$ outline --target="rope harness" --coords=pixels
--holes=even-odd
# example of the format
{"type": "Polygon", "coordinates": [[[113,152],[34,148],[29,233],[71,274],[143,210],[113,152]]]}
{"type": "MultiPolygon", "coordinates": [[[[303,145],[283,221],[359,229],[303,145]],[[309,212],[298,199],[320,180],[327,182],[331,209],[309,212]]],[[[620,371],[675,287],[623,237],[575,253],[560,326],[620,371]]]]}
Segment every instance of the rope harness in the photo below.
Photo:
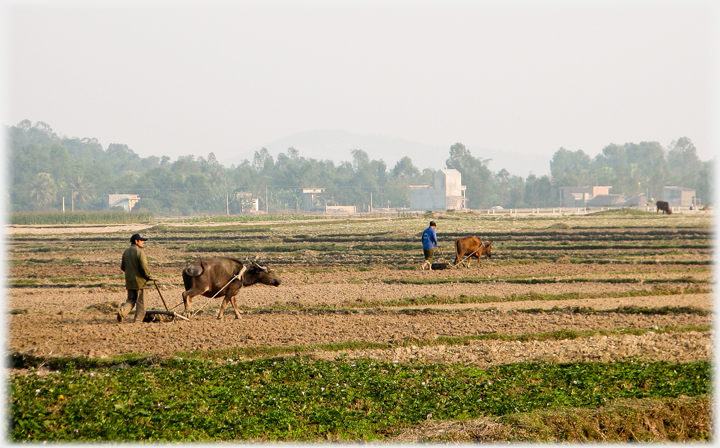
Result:
{"type": "Polygon", "coordinates": [[[450,266],[454,268],[462,264],[471,257],[486,246],[485,242],[481,242],[480,246],[476,250],[471,253],[454,265],[449,263],[450,266]]]}

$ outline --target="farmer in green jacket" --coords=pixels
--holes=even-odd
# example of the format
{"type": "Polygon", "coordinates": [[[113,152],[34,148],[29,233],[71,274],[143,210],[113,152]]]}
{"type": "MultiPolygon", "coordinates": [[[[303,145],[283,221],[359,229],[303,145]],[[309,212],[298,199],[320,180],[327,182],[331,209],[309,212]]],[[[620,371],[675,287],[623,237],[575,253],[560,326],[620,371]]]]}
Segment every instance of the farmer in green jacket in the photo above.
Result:
{"type": "Polygon", "coordinates": [[[144,291],[147,282],[152,280],[148,268],[147,259],[143,249],[144,243],[147,239],[138,234],[133,234],[130,239],[131,245],[123,254],[122,258],[121,269],[125,274],[127,294],[127,300],[120,307],[117,316],[117,320],[121,323],[134,306],[136,308],[135,317],[133,322],[142,322],[145,316],[144,295],[144,291]]]}

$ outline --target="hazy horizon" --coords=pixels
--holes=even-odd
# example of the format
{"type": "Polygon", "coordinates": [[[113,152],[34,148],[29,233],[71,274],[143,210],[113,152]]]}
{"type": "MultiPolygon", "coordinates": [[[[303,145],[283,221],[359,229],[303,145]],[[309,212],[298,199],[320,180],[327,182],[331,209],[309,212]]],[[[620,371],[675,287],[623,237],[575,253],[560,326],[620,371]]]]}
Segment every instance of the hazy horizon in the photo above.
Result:
{"type": "MultiPolygon", "coordinates": [[[[409,156],[418,168],[429,168],[420,159],[445,163],[451,144],[462,142],[477,158],[487,158],[485,153],[510,155],[508,159],[549,160],[557,149],[582,150],[592,157],[608,145],[657,141],[664,147],[683,136],[692,139],[702,160],[710,160],[715,154],[717,8],[708,1],[626,2],[621,3],[534,1],[339,3],[316,1],[292,2],[166,2],[93,4],[43,1],[6,3],[6,126],[25,120],[46,122],[57,132],[72,137],[96,137],[103,146],[121,142],[141,156],[215,156],[225,164],[237,157],[235,165],[258,150],[297,135],[325,130],[413,144],[406,150],[378,146],[389,168],[402,156],[409,156]]],[[[304,154],[309,149],[298,148],[302,157],[351,160],[341,149],[327,150],[327,157],[304,154]]],[[[359,148],[375,158],[373,148],[359,148]]],[[[546,165],[534,174],[550,172],[546,165]]]]}

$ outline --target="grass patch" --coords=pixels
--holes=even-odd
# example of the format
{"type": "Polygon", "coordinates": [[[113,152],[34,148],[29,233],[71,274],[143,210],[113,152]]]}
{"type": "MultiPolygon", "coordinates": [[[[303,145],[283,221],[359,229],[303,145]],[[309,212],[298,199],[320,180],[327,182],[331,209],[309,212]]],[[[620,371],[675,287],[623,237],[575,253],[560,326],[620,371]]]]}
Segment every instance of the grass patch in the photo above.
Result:
{"type": "Polygon", "coordinates": [[[648,211],[626,208],[622,208],[618,209],[611,209],[607,210],[588,213],[587,215],[592,216],[638,216],[647,217],[656,215],[656,213],[648,211]]]}
{"type": "Polygon", "coordinates": [[[705,361],[680,364],[660,362],[569,363],[565,364],[523,363],[497,366],[486,369],[442,364],[407,365],[358,360],[352,363],[341,361],[314,361],[301,357],[218,363],[178,359],[161,362],[152,368],[133,366],[115,369],[67,369],[47,375],[14,374],[10,377],[9,438],[13,442],[46,440],[79,442],[94,441],[355,441],[385,440],[409,427],[431,419],[446,420],[469,420],[485,416],[498,417],[568,408],[596,409],[614,400],[701,397],[709,394],[711,366],[705,361]]]}
{"type": "Polygon", "coordinates": [[[485,417],[474,420],[457,422],[429,420],[408,430],[392,441],[396,442],[449,443],[483,443],[512,442],[556,443],[560,442],[581,443],[593,442],[614,443],[645,442],[682,442],[711,440],[711,403],[708,396],[654,399],[630,399],[614,400],[597,409],[577,408],[561,408],[489,418],[485,417]]]}

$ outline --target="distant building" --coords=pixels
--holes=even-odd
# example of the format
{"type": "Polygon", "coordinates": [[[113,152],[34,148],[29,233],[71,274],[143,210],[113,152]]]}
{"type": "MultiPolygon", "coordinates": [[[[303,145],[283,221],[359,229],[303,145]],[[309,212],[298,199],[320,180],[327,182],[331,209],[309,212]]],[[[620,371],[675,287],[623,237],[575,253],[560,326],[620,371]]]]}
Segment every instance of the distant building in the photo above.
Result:
{"type": "Polygon", "coordinates": [[[259,198],[254,196],[251,192],[234,192],[235,201],[239,204],[239,208],[241,213],[254,213],[259,212],[259,198]]]}
{"type": "Polygon", "coordinates": [[[435,183],[434,187],[427,185],[409,185],[410,207],[411,210],[443,211],[448,210],[461,210],[466,209],[467,200],[465,196],[466,186],[462,185],[460,172],[454,169],[441,169],[435,173],[435,183]]]}
{"type": "Polygon", "coordinates": [[[581,187],[561,187],[562,201],[562,207],[583,207],[590,204],[587,203],[597,196],[604,195],[609,195],[610,186],[585,186],[581,187]]]}
{"type": "Polygon", "coordinates": [[[109,194],[104,196],[104,202],[107,209],[111,209],[114,207],[121,207],[128,212],[132,210],[136,203],[140,200],[140,196],[136,194],[109,194]]]}
{"type": "Polygon", "coordinates": [[[649,204],[646,196],[643,194],[642,194],[628,198],[625,204],[623,205],[626,207],[643,207],[649,204]]]}
{"type": "Polygon", "coordinates": [[[326,206],[325,209],[325,213],[332,214],[355,214],[356,212],[356,206],[326,206]]]}
{"type": "Polygon", "coordinates": [[[320,211],[324,209],[325,205],[319,196],[325,192],[325,188],[319,188],[312,187],[308,188],[302,188],[300,189],[302,201],[302,211],[320,211]]]}
{"type": "Polygon", "coordinates": [[[617,194],[606,194],[602,195],[598,195],[588,201],[585,205],[593,207],[611,207],[624,206],[627,202],[623,195],[617,194]]]}
{"type": "Polygon", "coordinates": [[[663,190],[663,200],[667,202],[671,206],[689,207],[691,205],[696,205],[696,191],[691,189],[674,186],[666,186],[663,190]]]}

